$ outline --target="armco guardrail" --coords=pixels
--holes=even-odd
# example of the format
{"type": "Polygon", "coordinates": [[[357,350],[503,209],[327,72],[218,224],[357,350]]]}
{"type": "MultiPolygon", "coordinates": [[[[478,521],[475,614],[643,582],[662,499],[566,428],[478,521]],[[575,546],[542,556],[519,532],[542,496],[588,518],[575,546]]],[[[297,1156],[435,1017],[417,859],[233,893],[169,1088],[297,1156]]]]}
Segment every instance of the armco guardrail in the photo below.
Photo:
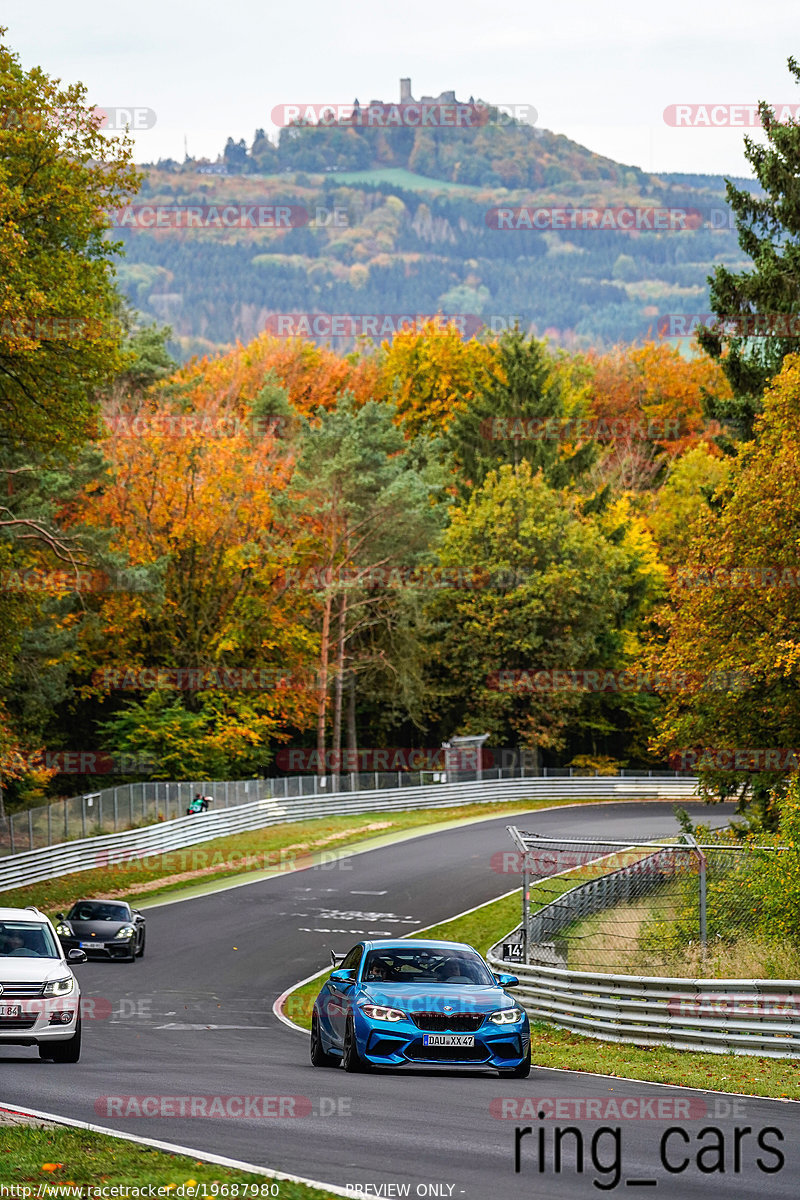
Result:
{"type": "Polygon", "coordinates": [[[513,955],[510,944],[520,944],[520,928],[490,950],[488,960],[494,971],[514,971],[521,983],[515,991],[531,1017],[587,1036],[642,1045],[666,1044],[679,1049],[777,1057],[800,1057],[800,980],[723,980],[602,974],[520,963],[513,955]]]}
{"type": "Polygon", "coordinates": [[[408,787],[391,791],[377,790],[285,799],[266,797],[228,809],[186,816],[142,828],[63,843],[0,858],[0,891],[61,875],[185,847],[229,834],[282,823],[335,814],[343,815],[383,811],[403,811],[427,807],[446,808],[475,803],[488,804],[517,799],[551,798],[684,799],[696,794],[697,780],[691,777],[665,778],[648,777],[626,778],[604,776],[563,779],[528,778],[408,787]]]}
{"type": "MultiPolygon", "coordinates": [[[[263,779],[208,781],[139,781],[111,787],[0,816],[0,855],[32,850],[77,838],[84,838],[170,820],[184,815],[189,802],[198,791],[213,797],[215,808],[230,808],[266,796],[280,800],[299,799],[376,790],[407,788],[456,782],[497,781],[524,778],[573,778],[573,768],[515,766],[507,765],[479,770],[458,769],[450,779],[446,770],[382,770],[323,777],[313,774],[302,774],[263,779]]],[[[679,777],[690,772],[661,772],[647,771],[648,778],[679,777]]],[[[617,778],[640,777],[643,772],[622,770],[617,778]]],[[[515,751],[499,750],[500,755],[515,755],[515,751]]],[[[387,761],[392,752],[386,751],[387,761]]]]}

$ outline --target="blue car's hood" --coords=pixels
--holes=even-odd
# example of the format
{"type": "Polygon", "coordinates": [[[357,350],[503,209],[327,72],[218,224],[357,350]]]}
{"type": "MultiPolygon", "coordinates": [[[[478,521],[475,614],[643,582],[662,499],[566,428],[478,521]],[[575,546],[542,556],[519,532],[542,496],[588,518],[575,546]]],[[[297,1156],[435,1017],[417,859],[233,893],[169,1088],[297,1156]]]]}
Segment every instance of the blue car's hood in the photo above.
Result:
{"type": "Polygon", "coordinates": [[[363,982],[358,989],[359,998],[367,999],[373,1003],[397,1007],[410,1012],[428,1011],[443,1012],[449,1011],[488,1012],[513,1006],[514,1000],[500,986],[484,985],[461,986],[457,985],[397,984],[389,982],[363,982]]]}

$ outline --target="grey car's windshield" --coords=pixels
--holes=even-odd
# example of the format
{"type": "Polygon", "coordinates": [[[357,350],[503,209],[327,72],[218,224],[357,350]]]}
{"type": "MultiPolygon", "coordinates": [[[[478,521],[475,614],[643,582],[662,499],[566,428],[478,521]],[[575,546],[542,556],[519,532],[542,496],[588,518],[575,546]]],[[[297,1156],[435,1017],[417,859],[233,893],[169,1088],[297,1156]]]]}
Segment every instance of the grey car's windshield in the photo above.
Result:
{"type": "Polygon", "coordinates": [[[6,920],[0,923],[0,957],[31,957],[57,959],[61,957],[59,950],[49,927],[37,922],[13,921],[6,920]]]}
{"type": "Polygon", "coordinates": [[[69,912],[68,919],[78,921],[130,921],[131,915],[127,905],[102,902],[89,902],[85,901],[76,903],[69,912]]]}
{"type": "Polygon", "coordinates": [[[478,955],[466,950],[417,950],[411,946],[401,949],[371,950],[366,957],[362,978],[366,982],[415,983],[454,985],[494,985],[496,981],[478,955]]]}

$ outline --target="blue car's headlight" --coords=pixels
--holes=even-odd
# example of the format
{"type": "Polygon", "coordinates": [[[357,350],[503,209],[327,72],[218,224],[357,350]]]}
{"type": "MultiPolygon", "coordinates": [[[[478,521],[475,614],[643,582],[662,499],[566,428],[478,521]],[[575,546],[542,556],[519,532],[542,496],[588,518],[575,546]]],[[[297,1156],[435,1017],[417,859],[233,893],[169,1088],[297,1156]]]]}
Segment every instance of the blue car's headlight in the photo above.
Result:
{"type": "Polygon", "coordinates": [[[506,1025],[519,1022],[523,1016],[522,1010],[517,1007],[512,1007],[497,1011],[490,1016],[489,1020],[494,1023],[500,1025],[506,1025]]]}
{"type": "Polygon", "coordinates": [[[395,1008],[372,1004],[363,1004],[359,1006],[364,1014],[371,1019],[393,1022],[401,1021],[407,1019],[405,1013],[395,1008]]]}

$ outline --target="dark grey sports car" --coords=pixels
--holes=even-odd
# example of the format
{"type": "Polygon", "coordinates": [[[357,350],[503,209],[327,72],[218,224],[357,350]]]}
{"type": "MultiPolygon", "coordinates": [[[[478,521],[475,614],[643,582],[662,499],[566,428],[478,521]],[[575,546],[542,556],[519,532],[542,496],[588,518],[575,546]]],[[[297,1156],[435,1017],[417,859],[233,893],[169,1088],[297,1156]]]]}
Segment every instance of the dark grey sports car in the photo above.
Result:
{"type": "Polygon", "coordinates": [[[89,958],[94,957],[132,961],[144,954],[145,946],[145,918],[139,911],[134,909],[126,902],[117,900],[93,899],[76,901],[66,916],[58,912],[56,922],[56,931],[65,953],[74,948],[84,950],[89,958]]]}

